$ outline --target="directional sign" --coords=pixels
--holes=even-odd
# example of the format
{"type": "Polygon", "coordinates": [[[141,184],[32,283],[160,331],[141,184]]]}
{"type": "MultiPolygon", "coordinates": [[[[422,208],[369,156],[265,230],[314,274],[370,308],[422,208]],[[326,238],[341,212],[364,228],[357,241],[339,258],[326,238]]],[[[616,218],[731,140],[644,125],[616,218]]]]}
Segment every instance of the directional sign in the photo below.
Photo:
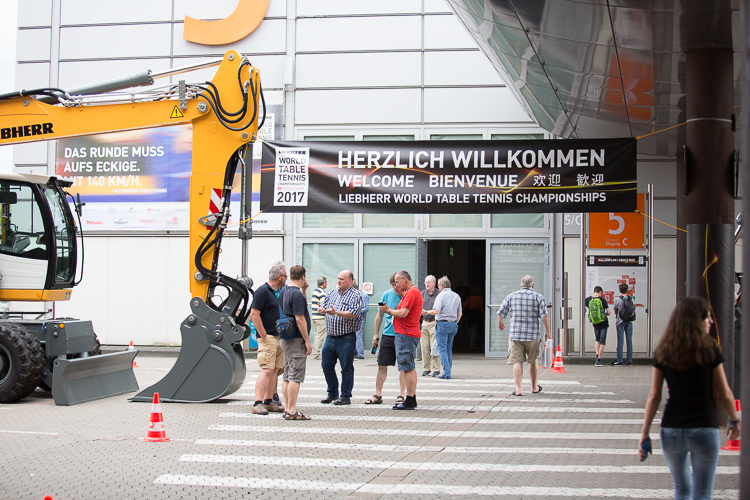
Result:
{"type": "Polygon", "coordinates": [[[638,211],[629,213],[589,213],[589,249],[633,249],[644,248],[645,238],[643,209],[644,211],[644,194],[640,192],[637,196],[638,211]]]}

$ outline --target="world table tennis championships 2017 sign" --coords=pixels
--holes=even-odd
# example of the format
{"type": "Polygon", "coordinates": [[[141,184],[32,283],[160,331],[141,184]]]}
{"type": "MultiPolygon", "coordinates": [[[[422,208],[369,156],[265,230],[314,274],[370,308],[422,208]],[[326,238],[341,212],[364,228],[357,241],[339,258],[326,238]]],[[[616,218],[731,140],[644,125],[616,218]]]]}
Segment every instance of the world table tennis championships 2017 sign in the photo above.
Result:
{"type": "Polygon", "coordinates": [[[331,142],[293,142],[275,141],[263,143],[261,183],[261,210],[268,212],[355,213],[521,213],[582,212],[627,212],[636,210],[636,143],[633,138],[620,139],[500,141],[331,142]]]}

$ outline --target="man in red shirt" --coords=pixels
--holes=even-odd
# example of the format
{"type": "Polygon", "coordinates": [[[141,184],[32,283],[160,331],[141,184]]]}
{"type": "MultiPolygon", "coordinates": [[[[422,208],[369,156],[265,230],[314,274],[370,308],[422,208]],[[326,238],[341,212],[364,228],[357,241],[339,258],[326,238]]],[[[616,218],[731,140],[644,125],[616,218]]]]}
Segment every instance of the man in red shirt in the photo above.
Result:
{"type": "Polygon", "coordinates": [[[396,284],[403,294],[398,306],[395,310],[385,305],[379,307],[379,311],[392,315],[395,334],[395,347],[399,371],[403,371],[406,388],[406,396],[405,401],[394,406],[393,410],[412,410],[417,408],[416,393],[417,377],[415,363],[415,352],[421,336],[421,331],[419,322],[423,306],[423,301],[421,293],[413,283],[408,271],[401,270],[397,273],[395,278],[396,284]]]}

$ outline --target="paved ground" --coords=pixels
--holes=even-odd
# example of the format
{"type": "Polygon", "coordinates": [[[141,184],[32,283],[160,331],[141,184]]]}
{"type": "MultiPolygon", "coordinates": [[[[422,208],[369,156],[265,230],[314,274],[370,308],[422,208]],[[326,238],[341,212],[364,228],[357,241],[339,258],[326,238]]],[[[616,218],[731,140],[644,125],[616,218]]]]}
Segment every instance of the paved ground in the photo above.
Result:
{"type": "MultiPolygon", "coordinates": [[[[541,370],[542,393],[514,398],[511,369],[503,361],[472,356],[456,356],[452,381],[420,377],[417,393],[419,410],[406,413],[390,409],[397,393],[395,367],[391,369],[384,393],[386,403],[375,407],[362,404],[373,392],[376,367],[372,356],[355,363],[354,405],[339,407],[319,404],[326,391],[319,362],[309,359],[307,381],[302,385],[299,407],[314,418],[308,422],[286,422],[277,414],[263,417],[250,414],[257,363],[249,358],[246,382],[239,392],[212,404],[161,404],[169,443],[144,443],[152,405],[129,402],[126,395],[69,407],[55,407],[50,396],[40,390],[19,404],[0,406],[0,499],[67,499],[278,498],[459,498],[473,496],[534,499],[565,498],[672,498],[671,479],[659,449],[658,422],[653,426],[654,456],[639,464],[636,449],[651,372],[649,366],[595,368],[591,365],[566,365],[567,375],[541,370]]],[[[717,473],[714,499],[737,499],[739,483],[739,452],[722,452],[717,473]]],[[[168,356],[138,357],[135,372],[142,389],[163,377],[176,359],[168,356]]]]}

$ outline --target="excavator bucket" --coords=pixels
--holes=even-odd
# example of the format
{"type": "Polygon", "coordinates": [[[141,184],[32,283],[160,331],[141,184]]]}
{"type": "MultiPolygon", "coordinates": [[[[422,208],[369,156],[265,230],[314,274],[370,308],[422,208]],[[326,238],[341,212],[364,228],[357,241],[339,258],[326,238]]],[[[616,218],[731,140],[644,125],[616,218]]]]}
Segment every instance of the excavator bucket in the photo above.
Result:
{"type": "Polygon", "coordinates": [[[185,319],[181,326],[182,345],[178,358],[170,372],[160,381],[130,399],[137,402],[153,402],[153,393],[159,393],[160,402],[200,403],[213,401],[238,390],[244,382],[246,370],[241,342],[245,333],[244,327],[237,324],[231,316],[209,308],[201,298],[196,297],[191,300],[192,314],[185,319]]]}
{"type": "Polygon", "coordinates": [[[127,351],[73,359],[55,359],[54,364],[52,390],[53,397],[55,404],[67,406],[137,391],[139,387],[132,369],[134,357],[138,354],[139,350],[127,350],[127,351]]]}

